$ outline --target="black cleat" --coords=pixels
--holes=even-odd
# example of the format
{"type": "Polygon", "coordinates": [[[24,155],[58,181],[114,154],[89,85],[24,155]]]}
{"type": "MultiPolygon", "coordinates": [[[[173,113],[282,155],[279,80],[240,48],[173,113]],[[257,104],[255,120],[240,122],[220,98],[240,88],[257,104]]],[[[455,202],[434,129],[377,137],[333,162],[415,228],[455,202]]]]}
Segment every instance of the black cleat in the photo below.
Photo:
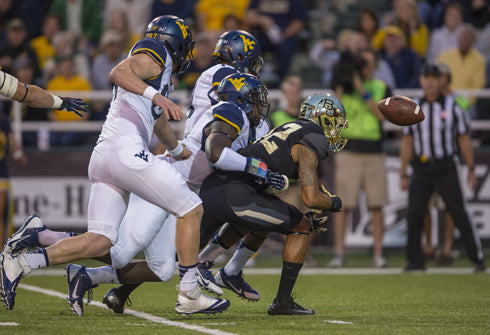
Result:
{"type": "Polygon", "coordinates": [[[315,313],[313,309],[305,308],[295,302],[292,296],[288,301],[282,304],[278,303],[277,299],[276,297],[269,307],[267,313],[270,315],[312,315],[315,313]]]}
{"type": "Polygon", "coordinates": [[[111,309],[116,313],[124,313],[125,307],[125,305],[131,306],[133,304],[132,303],[128,296],[123,296],[119,291],[117,288],[111,288],[106,294],[103,298],[102,302],[110,309],[111,309]]]}

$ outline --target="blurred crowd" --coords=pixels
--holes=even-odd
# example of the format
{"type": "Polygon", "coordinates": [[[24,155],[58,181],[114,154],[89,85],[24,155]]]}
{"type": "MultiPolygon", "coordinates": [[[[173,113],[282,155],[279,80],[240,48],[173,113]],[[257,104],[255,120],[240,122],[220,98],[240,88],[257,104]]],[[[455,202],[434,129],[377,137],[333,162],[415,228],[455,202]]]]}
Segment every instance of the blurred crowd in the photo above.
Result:
{"type": "MultiPolygon", "coordinates": [[[[295,73],[293,64],[297,55],[308,60],[308,65],[323,73],[317,85],[332,88],[340,82],[344,86],[352,86],[352,73],[365,65],[360,53],[368,48],[374,50],[376,65],[374,77],[383,81],[391,89],[420,87],[419,80],[420,70],[425,63],[444,63],[450,73],[450,89],[479,89],[490,86],[490,6],[487,0],[443,0],[437,1],[393,0],[381,11],[370,8],[368,2],[357,1],[358,6],[365,8],[360,12],[356,27],[348,27],[337,32],[332,29],[321,32],[322,39],[313,25],[312,14],[317,10],[335,13],[338,26],[343,19],[340,1],[328,0],[84,0],[0,0],[0,65],[3,71],[11,73],[24,82],[38,85],[52,91],[59,90],[110,90],[112,86],[108,79],[109,71],[126,56],[134,42],[141,38],[149,21],[156,16],[170,14],[182,17],[192,28],[195,41],[194,61],[187,72],[173,80],[175,88],[191,90],[200,73],[211,65],[211,55],[218,36],[225,30],[243,29],[252,33],[260,42],[265,60],[261,78],[269,88],[278,88],[288,75],[302,76],[302,71],[295,73]]],[[[42,111],[23,106],[23,120],[77,121],[68,114],[55,111],[42,111]]],[[[86,142],[86,136],[78,133],[51,134],[50,143],[55,146],[75,145],[86,142]]],[[[469,97],[467,109],[474,118],[486,118],[489,100],[469,97]]],[[[92,101],[90,114],[82,120],[104,120],[108,102],[92,101]]],[[[25,145],[35,145],[38,135],[26,133],[23,139],[25,145]]],[[[0,108],[4,114],[9,114],[10,102],[3,102],[0,108]]]]}

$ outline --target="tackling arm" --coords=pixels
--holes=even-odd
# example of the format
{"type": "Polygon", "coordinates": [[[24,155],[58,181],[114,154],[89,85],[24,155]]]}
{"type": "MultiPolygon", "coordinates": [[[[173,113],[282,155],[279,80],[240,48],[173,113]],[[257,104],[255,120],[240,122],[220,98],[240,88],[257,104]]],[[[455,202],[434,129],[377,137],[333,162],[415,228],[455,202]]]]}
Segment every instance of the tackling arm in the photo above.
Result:
{"type": "Polygon", "coordinates": [[[318,159],[315,153],[305,145],[299,144],[297,148],[297,158],[299,166],[299,177],[301,188],[302,199],[305,206],[315,209],[326,210],[339,210],[340,208],[334,208],[339,206],[334,203],[333,198],[341,199],[335,196],[329,196],[328,194],[321,191],[318,182],[317,172],[318,164],[318,159]]]}

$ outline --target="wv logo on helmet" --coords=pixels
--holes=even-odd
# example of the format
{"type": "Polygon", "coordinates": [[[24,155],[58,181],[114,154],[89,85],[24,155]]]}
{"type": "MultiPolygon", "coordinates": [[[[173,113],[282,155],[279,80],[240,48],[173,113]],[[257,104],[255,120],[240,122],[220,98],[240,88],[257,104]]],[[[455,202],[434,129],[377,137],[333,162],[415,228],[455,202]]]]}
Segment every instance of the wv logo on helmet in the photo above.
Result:
{"type": "Polygon", "coordinates": [[[254,49],[254,46],[256,42],[249,39],[245,36],[244,35],[240,35],[241,39],[242,38],[244,46],[244,51],[247,52],[254,49]]]}
{"type": "Polygon", "coordinates": [[[245,84],[245,78],[243,77],[239,78],[229,78],[228,81],[230,81],[238,92],[245,84]]]}
{"type": "Polygon", "coordinates": [[[182,32],[183,37],[184,39],[186,38],[188,34],[187,27],[185,24],[178,21],[175,21],[180,28],[182,32]]]}

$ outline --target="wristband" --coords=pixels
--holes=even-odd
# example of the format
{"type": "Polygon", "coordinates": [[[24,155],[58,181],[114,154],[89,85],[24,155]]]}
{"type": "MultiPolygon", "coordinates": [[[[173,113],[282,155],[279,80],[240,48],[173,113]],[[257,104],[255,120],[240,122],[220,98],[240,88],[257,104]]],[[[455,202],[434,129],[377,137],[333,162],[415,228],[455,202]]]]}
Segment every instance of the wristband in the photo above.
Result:
{"type": "Polygon", "coordinates": [[[366,101],[370,99],[371,97],[372,96],[368,93],[364,93],[366,94],[363,94],[363,100],[366,101]]]}
{"type": "Polygon", "coordinates": [[[158,90],[157,90],[151,86],[148,86],[145,90],[143,94],[143,98],[144,97],[152,101],[154,96],[159,93],[158,90]]]}
{"type": "Polygon", "coordinates": [[[52,96],[54,101],[52,107],[52,108],[57,109],[61,108],[63,101],[60,97],[53,95],[52,96]]]}
{"type": "Polygon", "coordinates": [[[172,156],[178,156],[183,152],[184,148],[181,142],[182,141],[178,141],[178,145],[172,150],[169,150],[168,153],[172,156]]]}

